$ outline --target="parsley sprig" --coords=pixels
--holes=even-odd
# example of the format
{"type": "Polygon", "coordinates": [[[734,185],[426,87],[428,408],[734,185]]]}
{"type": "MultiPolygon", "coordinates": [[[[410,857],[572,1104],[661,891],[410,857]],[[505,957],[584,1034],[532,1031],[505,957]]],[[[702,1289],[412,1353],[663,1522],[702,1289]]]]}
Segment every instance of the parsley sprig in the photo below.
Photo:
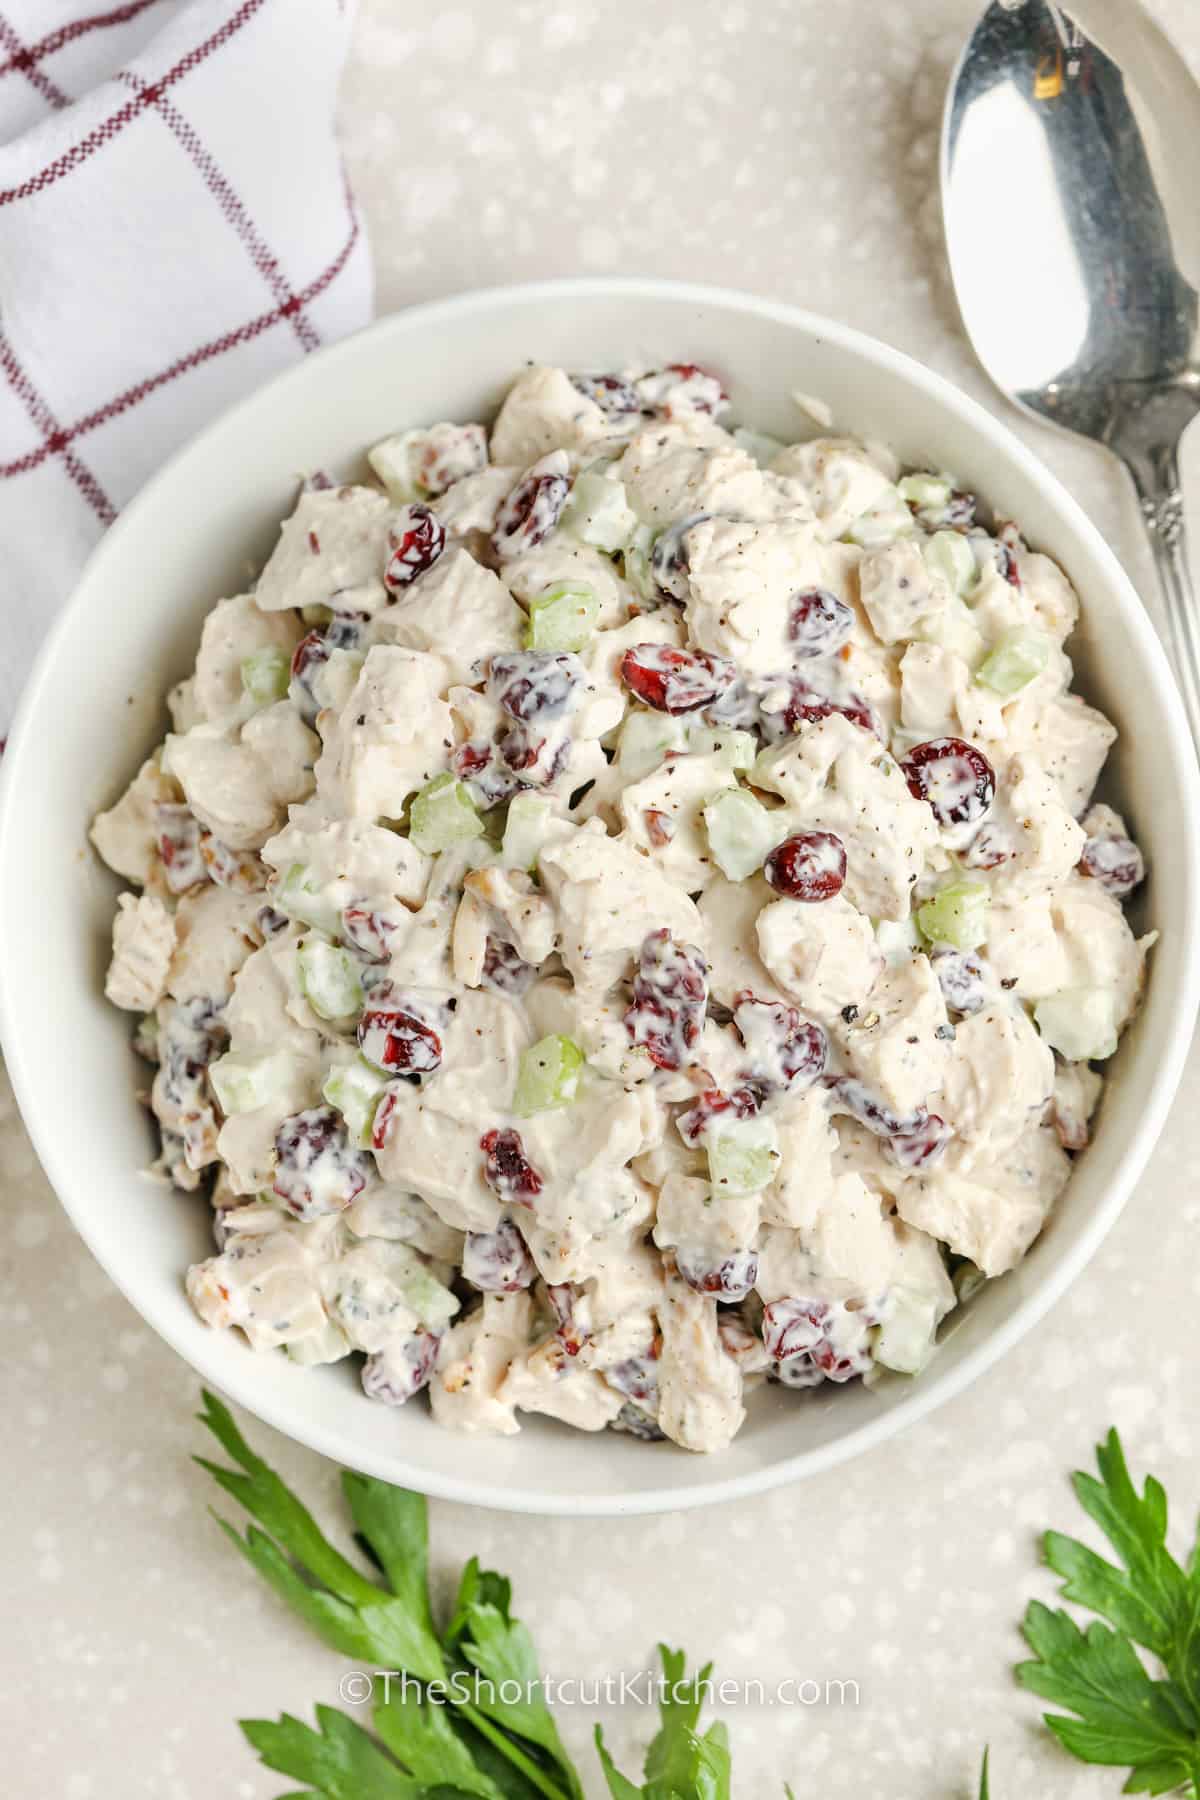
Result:
{"type": "Polygon", "coordinates": [[[1099,1478],[1077,1472],[1072,1480],[1079,1503],[1112,1545],[1118,1560],[1113,1563],[1073,1538],[1052,1530],[1044,1536],[1045,1561],[1062,1579],[1062,1596],[1100,1616],[1082,1630],[1066,1611],[1031,1602],[1022,1628],[1035,1657],[1015,1670],[1022,1685],[1067,1711],[1043,1715],[1046,1724],[1068,1751],[1084,1762],[1130,1768],[1124,1792],[1157,1795],[1182,1787],[1200,1796],[1200,1545],[1182,1566],[1167,1549],[1168,1502],[1161,1484],[1149,1475],[1140,1496],[1129,1474],[1119,1437],[1114,1429],[1096,1450],[1099,1478]],[[1154,1660],[1149,1669],[1138,1652],[1139,1646],[1154,1660]]]}
{"type": "MultiPolygon", "coordinates": [[[[511,1609],[511,1583],[473,1558],[463,1569],[450,1619],[439,1631],[429,1601],[426,1505],[420,1496],[348,1471],[341,1482],[369,1573],[340,1554],[281,1478],[249,1448],[224,1404],[206,1391],[201,1419],[237,1467],[196,1459],[254,1519],[243,1536],[222,1518],[217,1521],[241,1554],[276,1593],[331,1647],[374,1669],[404,1672],[409,1682],[389,1682],[371,1708],[372,1731],[336,1708],[317,1705],[315,1728],[292,1715],[240,1722],[242,1730],[266,1767],[308,1785],[279,1800],[583,1800],[583,1786],[540,1691],[540,1670],[531,1635],[511,1609]]],[[[700,1732],[700,1717],[711,1665],[688,1677],[684,1653],[659,1646],[665,1682],[659,1697],[660,1725],[647,1753],[641,1787],[618,1771],[596,1727],[597,1751],[613,1800],[731,1800],[731,1759],[726,1729],[719,1722],[700,1732]]]]}

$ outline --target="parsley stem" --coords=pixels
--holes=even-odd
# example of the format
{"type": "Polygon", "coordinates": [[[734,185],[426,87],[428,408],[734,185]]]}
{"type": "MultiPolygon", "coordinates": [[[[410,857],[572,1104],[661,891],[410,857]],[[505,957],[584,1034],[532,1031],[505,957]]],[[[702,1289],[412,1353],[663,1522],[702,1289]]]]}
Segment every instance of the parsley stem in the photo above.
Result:
{"type": "Polygon", "coordinates": [[[451,1701],[456,1711],[513,1763],[548,1800],[569,1800],[567,1793],[540,1770],[534,1762],[505,1734],[472,1705],[451,1701]]]}

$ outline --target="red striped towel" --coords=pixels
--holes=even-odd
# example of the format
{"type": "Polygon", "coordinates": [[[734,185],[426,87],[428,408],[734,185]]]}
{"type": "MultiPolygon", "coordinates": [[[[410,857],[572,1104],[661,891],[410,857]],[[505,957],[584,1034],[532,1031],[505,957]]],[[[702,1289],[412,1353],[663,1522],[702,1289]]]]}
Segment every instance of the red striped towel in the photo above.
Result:
{"type": "Polygon", "coordinates": [[[175,447],[227,405],[300,356],[367,322],[372,304],[369,250],[339,160],[332,118],[352,10],[331,0],[138,0],[94,12],[73,0],[0,0],[0,668],[0,738],[45,625],[70,592],[86,554],[117,512],[175,447]]]}

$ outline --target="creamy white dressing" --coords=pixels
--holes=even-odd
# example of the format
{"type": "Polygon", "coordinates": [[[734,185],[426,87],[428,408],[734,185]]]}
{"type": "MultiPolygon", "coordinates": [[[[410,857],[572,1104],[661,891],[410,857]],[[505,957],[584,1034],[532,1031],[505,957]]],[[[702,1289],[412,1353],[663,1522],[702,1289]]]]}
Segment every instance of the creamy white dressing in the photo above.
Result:
{"type": "Polygon", "coordinates": [[[171,694],[173,732],[91,834],[108,865],[142,891],[119,899],[107,997],[143,1017],[136,1046],[157,1065],[149,1098],[163,1139],[155,1171],[186,1190],[210,1187],[217,1254],[187,1273],[188,1294],[203,1319],[308,1364],[360,1355],[365,1392],[393,1406],[428,1388],[438,1422],[462,1432],[513,1433],[525,1412],[711,1452],[730,1442],[763,1378],[797,1390],[923,1367],[967,1262],[986,1277],[1011,1269],[1037,1235],[1090,1135],[1106,1060],[1139,1002],[1144,954],[1122,910],[1145,871],[1122,818],[1092,795],[1116,731],[1078,694],[1064,647],[1079,607],[1066,575],[939,474],[905,474],[883,447],[829,435],[790,445],[725,426],[730,406],[712,373],[684,364],[611,373],[531,366],[515,382],[493,426],[445,422],[390,437],[368,453],[379,486],[306,486],[253,590],[218,602],[204,625],[194,673],[171,694]]]}

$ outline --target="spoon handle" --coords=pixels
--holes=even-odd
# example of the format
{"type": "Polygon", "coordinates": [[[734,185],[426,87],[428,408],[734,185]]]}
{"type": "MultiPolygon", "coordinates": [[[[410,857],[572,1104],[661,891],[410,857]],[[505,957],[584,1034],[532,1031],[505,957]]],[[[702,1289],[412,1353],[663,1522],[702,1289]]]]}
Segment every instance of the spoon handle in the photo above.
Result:
{"type": "Polygon", "coordinates": [[[1176,444],[1159,445],[1150,453],[1127,453],[1124,458],[1134,481],[1163,596],[1172,661],[1194,740],[1200,749],[1200,615],[1189,569],[1186,532],[1176,444]]]}

